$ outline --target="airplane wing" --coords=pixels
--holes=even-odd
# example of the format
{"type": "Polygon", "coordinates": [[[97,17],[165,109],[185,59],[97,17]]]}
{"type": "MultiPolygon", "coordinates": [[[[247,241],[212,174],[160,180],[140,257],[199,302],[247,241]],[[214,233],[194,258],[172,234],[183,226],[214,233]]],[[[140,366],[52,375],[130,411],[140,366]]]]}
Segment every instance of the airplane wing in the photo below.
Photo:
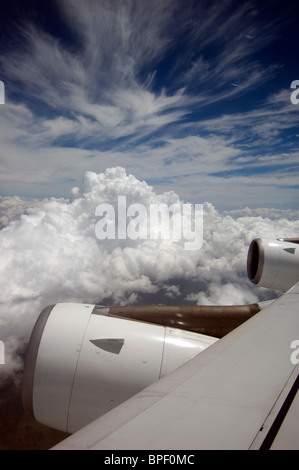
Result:
{"type": "Polygon", "coordinates": [[[249,248],[247,264],[248,277],[255,284],[285,293],[277,300],[259,305],[236,307],[212,307],[208,309],[197,306],[165,307],[155,306],[110,308],[85,304],[58,304],[45,308],[39,317],[32,334],[27,351],[23,384],[23,397],[25,409],[39,422],[73,434],[53,449],[101,449],[105,450],[140,449],[193,449],[299,449],[298,419],[299,415],[299,301],[299,239],[254,239],[249,248]]]}
{"type": "Polygon", "coordinates": [[[193,449],[299,449],[298,419],[299,415],[299,367],[296,352],[292,349],[299,341],[299,282],[293,288],[223,338],[216,342],[185,364],[148,387],[120,405],[75,433],[52,449],[58,450],[67,449],[117,450],[124,449],[193,449]]]}

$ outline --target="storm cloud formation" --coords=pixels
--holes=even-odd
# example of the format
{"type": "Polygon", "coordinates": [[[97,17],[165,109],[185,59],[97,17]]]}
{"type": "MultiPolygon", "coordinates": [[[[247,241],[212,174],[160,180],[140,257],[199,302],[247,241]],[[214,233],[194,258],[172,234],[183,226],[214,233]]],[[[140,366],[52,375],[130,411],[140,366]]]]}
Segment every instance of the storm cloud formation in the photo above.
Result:
{"type": "Polygon", "coordinates": [[[1,198],[0,203],[0,216],[2,223],[0,234],[1,263],[0,270],[1,295],[0,304],[0,339],[5,343],[6,365],[1,367],[1,378],[21,370],[23,362],[19,355],[28,340],[35,321],[42,308],[47,305],[59,302],[88,302],[108,305],[146,303],[180,304],[185,303],[216,305],[243,304],[271,298],[276,294],[251,285],[247,278],[246,269],[247,250],[251,240],[257,237],[291,237],[299,234],[298,211],[250,209],[220,213],[209,203],[204,203],[203,248],[193,251],[185,250],[182,241],[160,240],[98,240],[95,234],[96,217],[95,208],[103,202],[117,206],[118,195],[126,196],[129,203],[140,203],[147,207],[154,203],[182,203],[174,191],[157,195],[146,182],[137,179],[119,166],[99,174],[86,172],[80,188],[74,188],[70,199],[25,200],[18,198],[1,198]]]}

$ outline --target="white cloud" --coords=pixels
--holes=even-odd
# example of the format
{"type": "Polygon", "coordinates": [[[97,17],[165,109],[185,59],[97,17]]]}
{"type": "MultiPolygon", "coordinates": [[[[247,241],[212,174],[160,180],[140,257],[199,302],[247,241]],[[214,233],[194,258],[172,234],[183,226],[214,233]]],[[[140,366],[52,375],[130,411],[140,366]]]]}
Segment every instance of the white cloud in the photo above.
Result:
{"type": "MultiPolygon", "coordinates": [[[[26,106],[6,104],[0,116],[1,149],[0,154],[1,182],[2,194],[22,194],[26,196],[46,197],[52,195],[67,197],[72,186],[80,184],[82,174],[89,169],[99,173],[112,165],[121,165],[141,179],[149,180],[158,191],[174,190],[185,200],[200,203],[208,200],[219,208],[238,208],[246,206],[258,207],[262,204],[267,207],[295,207],[298,194],[298,151],[270,152],[279,130],[287,125],[287,117],[281,108],[281,115],[273,109],[272,118],[278,123],[274,133],[262,123],[269,119],[270,111],[246,113],[204,121],[196,126],[208,133],[204,135],[196,134],[194,129],[187,135],[174,136],[170,129],[161,137],[158,130],[179,111],[159,115],[153,111],[148,113],[136,104],[136,115],[140,112],[138,125],[133,123],[137,118],[127,119],[126,124],[109,123],[114,114],[102,109],[107,124],[100,125],[98,121],[84,115],[74,119],[61,116],[50,119],[38,119],[26,106]],[[266,147],[263,152],[240,142],[249,127],[249,135],[255,127],[260,130],[251,137],[261,142],[261,133],[267,133],[267,140],[272,147],[266,147]],[[108,145],[107,135],[113,134],[113,129],[119,138],[122,132],[132,135],[132,141],[127,137],[126,142],[108,145]],[[134,131],[138,127],[141,140],[149,129],[157,131],[157,137],[136,144],[134,131]],[[73,138],[78,142],[83,142],[88,135],[90,147],[72,145],[73,138]]],[[[163,107],[166,97],[152,101],[149,95],[148,107],[163,107]]],[[[121,116],[129,112],[124,101],[122,111],[116,119],[121,120],[121,116]]],[[[142,103],[142,98],[138,96],[135,103],[142,103]]],[[[290,119],[289,126],[295,123],[290,119]]],[[[95,112],[97,105],[92,105],[95,112]]]]}
{"type": "Polygon", "coordinates": [[[171,204],[180,200],[174,192],[166,192],[159,195],[147,184],[117,167],[98,174],[91,172],[86,173],[80,188],[74,188],[72,200],[55,200],[33,201],[30,209],[30,201],[17,198],[3,198],[0,202],[0,214],[6,225],[0,232],[0,247],[1,255],[0,278],[2,289],[0,303],[0,339],[6,343],[7,365],[0,368],[3,374],[11,374],[13,370],[20,370],[21,362],[16,354],[17,348],[22,348],[27,340],[38,314],[46,305],[64,301],[117,304],[127,304],[146,301],[152,303],[162,302],[182,303],[190,301],[206,304],[225,304],[248,303],[267,298],[272,294],[251,285],[247,279],[246,270],[246,259],[249,242],[256,237],[290,237],[298,235],[299,227],[297,213],[265,209],[220,213],[209,203],[204,204],[204,246],[198,251],[185,251],[182,241],[174,242],[167,240],[109,240],[101,242],[95,237],[95,207],[104,202],[117,206],[118,195],[127,196],[128,204],[139,203],[147,207],[151,203],[162,203],[171,204]]]}
{"type": "Polygon", "coordinates": [[[152,182],[159,191],[174,189],[182,198],[197,202],[208,199],[218,207],[232,207],[253,204],[295,204],[298,193],[295,188],[298,175],[295,167],[290,175],[289,166],[298,162],[298,154],[291,144],[282,152],[277,146],[285,137],[284,132],[291,133],[297,126],[297,108],[289,102],[289,89],[264,97],[258,108],[224,114],[219,107],[216,117],[207,118],[206,111],[213,116],[215,104],[237,96],[241,98],[248,88],[260,87],[274,72],[276,65],[265,66],[254,61],[254,54],[275,37],[276,27],[258,22],[254,6],[248,2],[232,11],[229,0],[217,5],[198,1],[197,7],[174,0],[151,0],[146,3],[134,0],[118,1],[64,0],[55,2],[60,20],[66,24],[66,35],[60,39],[42,29],[40,24],[27,20],[17,30],[19,41],[0,60],[8,84],[6,104],[0,108],[0,161],[2,193],[44,197],[50,195],[67,196],[71,186],[80,184],[81,175],[88,170],[100,172],[111,166],[123,166],[138,177],[152,182]],[[245,176],[246,169],[265,167],[268,179],[251,174],[245,176]],[[288,170],[275,175],[272,166],[280,165],[288,170]],[[243,175],[213,175],[241,169],[243,175]]]}

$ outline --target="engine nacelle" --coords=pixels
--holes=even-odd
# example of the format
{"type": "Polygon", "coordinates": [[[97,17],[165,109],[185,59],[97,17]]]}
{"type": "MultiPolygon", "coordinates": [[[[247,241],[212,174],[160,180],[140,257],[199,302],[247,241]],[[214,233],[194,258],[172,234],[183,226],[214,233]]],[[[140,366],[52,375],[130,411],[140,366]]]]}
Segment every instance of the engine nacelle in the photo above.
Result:
{"type": "Polygon", "coordinates": [[[251,244],[248,251],[247,270],[249,279],[255,284],[268,288],[285,292],[295,285],[299,280],[299,239],[254,239],[251,244]]]}
{"type": "Polygon", "coordinates": [[[45,308],[40,315],[32,333],[27,352],[23,384],[23,398],[24,406],[38,422],[60,430],[72,433],[84,426],[190,359],[217,340],[213,337],[163,326],[108,316],[108,308],[84,304],[59,304],[45,308]]]}

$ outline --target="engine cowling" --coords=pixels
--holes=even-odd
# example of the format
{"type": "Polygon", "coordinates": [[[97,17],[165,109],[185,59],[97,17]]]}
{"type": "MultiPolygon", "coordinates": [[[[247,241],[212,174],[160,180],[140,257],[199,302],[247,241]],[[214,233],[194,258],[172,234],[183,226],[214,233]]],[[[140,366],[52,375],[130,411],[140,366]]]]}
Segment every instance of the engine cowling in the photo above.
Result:
{"type": "Polygon", "coordinates": [[[299,239],[261,239],[259,238],[252,241],[248,251],[247,266],[248,277],[253,283],[264,287],[285,292],[295,285],[299,280],[299,239]]]}
{"type": "Polygon", "coordinates": [[[213,337],[158,325],[107,316],[108,308],[85,304],[59,304],[45,308],[40,315],[32,333],[27,352],[23,384],[23,400],[25,408],[38,422],[60,430],[72,433],[103,414],[190,359],[217,340],[213,337]]]}

